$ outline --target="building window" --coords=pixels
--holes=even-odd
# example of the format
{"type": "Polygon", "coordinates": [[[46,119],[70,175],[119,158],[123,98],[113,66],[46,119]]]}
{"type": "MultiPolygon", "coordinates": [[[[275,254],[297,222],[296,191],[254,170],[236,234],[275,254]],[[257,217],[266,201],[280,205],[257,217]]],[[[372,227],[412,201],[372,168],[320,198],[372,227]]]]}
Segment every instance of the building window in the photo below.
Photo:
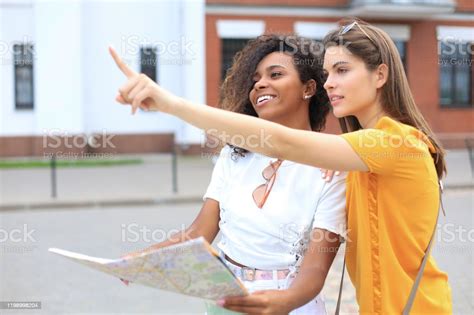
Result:
{"type": "Polygon", "coordinates": [[[156,82],[158,82],[157,79],[157,59],[156,48],[152,47],[141,47],[140,52],[140,61],[141,69],[140,71],[146,75],[151,79],[156,82]]]}
{"type": "Polygon", "coordinates": [[[28,109],[34,109],[34,93],[33,70],[33,57],[34,53],[32,44],[15,44],[13,47],[14,72],[15,104],[15,109],[19,110],[28,109]]]}
{"type": "Polygon", "coordinates": [[[234,56],[238,51],[242,50],[249,40],[250,39],[239,39],[223,38],[222,41],[222,55],[221,76],[221,80],[224,80],[228,69],[232,66],[234,56]]]}
{"type": "Polygon", "coordinates": [[[406,54],[406,41],[394,40],[394,43],[400,55],[403,66],[406,73],[407,73],[407,69],[406,54]]]}
{"type": "Polygon", "coordinates": [[[474,46],[470,43],[462,42],[440,41],[439,61],[440,77],[440,103],[441,107],[449,108],[454,107],[472,107],[473,103],[472,70],[472,54],[474,46]]]}

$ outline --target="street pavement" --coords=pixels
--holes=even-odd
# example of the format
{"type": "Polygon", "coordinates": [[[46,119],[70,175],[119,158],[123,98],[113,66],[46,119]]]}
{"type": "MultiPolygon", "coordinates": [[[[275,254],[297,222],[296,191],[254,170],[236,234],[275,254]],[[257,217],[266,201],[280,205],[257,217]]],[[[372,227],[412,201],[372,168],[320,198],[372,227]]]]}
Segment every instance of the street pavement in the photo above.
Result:
{"type": "MultiPolygon", "coordinates": [[[[0,243],[0,301],[41,301],[42,310],[27,310],[28,314],[203,314],[204,308],[201,300],[131,284],[128,288],[113,277],[79,265],[47,251],[51,246],[104,258],[116,258],[127,252],[146,247],[161,240],[168,235],[190,224],[200,209],[201,203],[170,204],[111,207],[65,208],[1,211],[0,216],[0,231],[5,231],[15,237],[0,243]]],[[[453,295],[454,314],[474,314],[474,272],[472,268],[474,261],[474,216],[472,211],[474,202],[472,192],[467,190],[447,191],[445,198],[447,217],[441,218],[433,253],[440,268],[448,273],[453,295]]],[[[324,290],[328,313],[333,313],[336,301],[342,263],[342,251],[340,251],[327,279],[324,290]]],[[[346,274],[343,296],[342,314],[357,314],[357,309],[353,288],[346,274]]],[[[0,310],[0,314],[26,314],[26,310],[0,310]]]]}

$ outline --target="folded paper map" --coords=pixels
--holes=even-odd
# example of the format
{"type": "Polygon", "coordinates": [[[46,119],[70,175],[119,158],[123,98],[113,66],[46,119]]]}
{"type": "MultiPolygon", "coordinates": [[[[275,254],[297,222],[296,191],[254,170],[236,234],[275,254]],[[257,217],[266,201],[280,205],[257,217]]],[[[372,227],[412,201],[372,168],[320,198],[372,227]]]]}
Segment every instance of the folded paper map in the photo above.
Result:
{"type": "Polygon", "coordinates": [[[204,238],[195,239],[128,258],[110,259],[98,258],[50,247],[49,251],[71,259],[79,263],[131,282],[159,289],[211,300],[217,300],[229,296],[240,296],[248,294],[246,289],[221,260],[214,249],[204,238]]]}

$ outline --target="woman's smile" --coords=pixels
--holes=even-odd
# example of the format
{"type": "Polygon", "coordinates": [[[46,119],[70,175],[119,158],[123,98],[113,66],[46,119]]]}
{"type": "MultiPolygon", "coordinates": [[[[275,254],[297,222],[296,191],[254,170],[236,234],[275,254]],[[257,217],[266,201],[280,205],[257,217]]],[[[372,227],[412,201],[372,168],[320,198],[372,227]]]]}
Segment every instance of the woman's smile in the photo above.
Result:
{"type": "Polygon", "coordinates": [[[267,94],[263,94],[259,96],[258,95],[255,102],[256,106],[256,107],[260,107],[268,103],[277,97],[274,95],[267,94]]]}

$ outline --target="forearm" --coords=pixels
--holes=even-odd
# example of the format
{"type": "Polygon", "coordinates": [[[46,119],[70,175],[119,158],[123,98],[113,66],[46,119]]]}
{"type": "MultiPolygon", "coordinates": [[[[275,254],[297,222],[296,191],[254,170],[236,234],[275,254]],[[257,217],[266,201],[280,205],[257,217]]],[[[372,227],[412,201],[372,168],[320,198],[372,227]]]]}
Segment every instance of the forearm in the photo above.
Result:
{"type": "Polygon", "coordinates": [[[324,284],[324,280],[326,276],[324,271],[313,270],[312,272],[302,272],[300,271],[298,275],[287,290],[287,295],[286,293],[289,308],[293,310],[306,304],[316,297],[320,293],[322,289],[324,284]],[[308,281],[309,278],[312,281],[308,281]]]}
{"type": "Polygon", "coordinates": [[[344,139],[340,136],[290,128],[273,122],[247,115],[230,112],[204,105],[196,104],[183,99],[177,98],[173,105],[169,107],[167,112],[203,130],[227,143],[258,153],[283,160],[288,160],[312,166],[343,171],[356,170],[367,170],[366,165],[344,139]]]}
{"type": "Polygon", "coordinates": [[[181,101],[170,109],[170,114],[174,115],[198,128],[205,130],[209,134],[217,137],[224,142],[238,146],[253,152],[260,153],[271,157],[282,158],[282,150],[286,135],[291,129],[275,123],[247,115],[233,113],[204,105],[192,103],[181,98],[181,101]]]}
{"type": "Polygon", "coordinates": [[[296,277],[287,291],[287,295],[292,308],[292,310],[306,304],[320,293],[324,285],[328,273],[340,245],[339,236],[336,234],[323,229],[313,229],[312,236],[308,248],[305,253],[300,269],[296,277]],[[322,240],[319,239],[323,234],[324,236],[322,240]]]}

